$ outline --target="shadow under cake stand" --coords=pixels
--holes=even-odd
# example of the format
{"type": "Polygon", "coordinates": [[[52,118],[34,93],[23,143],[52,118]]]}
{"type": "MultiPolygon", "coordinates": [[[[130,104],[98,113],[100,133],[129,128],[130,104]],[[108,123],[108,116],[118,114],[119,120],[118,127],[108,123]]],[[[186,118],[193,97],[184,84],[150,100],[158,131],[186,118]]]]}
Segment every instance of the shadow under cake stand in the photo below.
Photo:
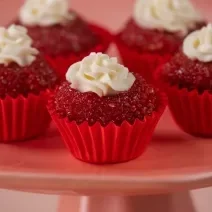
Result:
{"type": "Polygon", "coordinates": [[[60,205],[58,209],[61,212],[139,212],[142,210],[149,212],[192,212],[194,211],[188,190],[212,186],[212,143],[210,139],[194,138],[180,131],[173,121],[168,110],[167,110],[163,116],[157,128],[152,141],[149,147],[143,156],[133,161],[121,164],[100,166],[87,164],[79,161],[73,158],[64,146],[58,132],[53,124],[45,136],[30,141],[6,145],[7,144],[0,144],[0,188],[29,192],[61,195],[60,205]]]}

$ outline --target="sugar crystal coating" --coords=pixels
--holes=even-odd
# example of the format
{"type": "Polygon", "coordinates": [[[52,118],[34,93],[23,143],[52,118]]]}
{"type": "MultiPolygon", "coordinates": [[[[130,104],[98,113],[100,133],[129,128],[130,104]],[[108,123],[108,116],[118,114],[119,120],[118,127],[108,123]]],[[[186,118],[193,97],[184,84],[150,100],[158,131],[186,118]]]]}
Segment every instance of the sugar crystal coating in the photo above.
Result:
{"type": "MultiPolygon", "coordinates": [[[[78,16],[76,14],[76,18],[70,21],[63,24],[58,24],[51,26],[46,27],[34,26],[24,26],[28,28],[28,33],[32,38],[34,42],[34,46],[41,51],[47,54],[55,56],[59,54],[74,53],[78,53],[89,49],[98,44],[99,40],[98,35],[94,34],[86,22],[78,16]]],[[[18,24],[21,24],[19,20],[18,24]]]]}
{"type": "Polygon", "coordinates": [[[181,37],[176,35],[176,36],[170,33],[162,31],[149,29],[141,28],[136,24],[134,20],[130,20],[126,25],[122,32],[121,33],[121,38],[128,46],[133,48],[140,52],[146,52],[144,51],[151,52],[158,52],[166,50],[167,51],[171,53],[175,51],[179,46],[182,41],[181,37]]]}
{"type": "MultiPolygon", "coordinates": [[[[123,42],[131,48],[135,49],[139,52],[161,53],[172,53],[176,52],[181,44],[184,38],[180,33],[172,33],[161,30],[153,29],[142,28],[136,24],[134,20],[130,19],[122,31],[119,36],[123,42]]],[[[197,29],[201,28],[204,24],[205,23],[197,23],[195,29],[197,29]]],[[[192,31],[194,30],[193,28],[192,31]]]]}
{"type": "Polygon", "coordinates": [[[55,73],[46,63],[41,57],[37,57],[37,59],[29,66],[21,67],[17,64],[16,63],[12,63],[7,66],[6,66],[2,64],[0,66],[0,98],[4,98],[8,95],[15,98],[19,95],[27,96],[30,93],[35,94],[39,94],[39,92],[49,88],[49,89],[54,87],[56,85],[57,81],[57,77],[55,73]]]}
{"type": "Polygon", "coordinates": [[[73,89],[70,87],[70,83],[66,82],[62,83],[60,87],[56,90],[55,95],[53,98],[54,108],[61,119],[67,117],[69,121],[75,121],[80,124],[86,121],[91,125],[97,122],[101,123],[101,125],[106,126],[108,123],[113,122],[117,125],[121,125],[125,121],[130,122],[128,123],[133,124],[136,119],[144,120],[145,116],[150,116],[153,112],[157,110],[158,104],[157,93],[155,89],[147,83],[140,75],[136,75],[136,80],[130,90],[118,94],[113,96],[108,96],[100,97],[96,94],[91,92],[83,93],[73,89]]]}
{"type": "Polygon", "coordinates": [[[205,63],[197,60],[192,60],[190,59],[180,51],[175,55],[171,61],[164,66],[162,72],[162,76],[161,76],[163,81],[170,84],[171,85],[176,85],[180,87],[178,88],[187,88],[188,90],[192,90],[197,89],[200,94],[206,90],[212,91],[212,62],[205,63]]]}

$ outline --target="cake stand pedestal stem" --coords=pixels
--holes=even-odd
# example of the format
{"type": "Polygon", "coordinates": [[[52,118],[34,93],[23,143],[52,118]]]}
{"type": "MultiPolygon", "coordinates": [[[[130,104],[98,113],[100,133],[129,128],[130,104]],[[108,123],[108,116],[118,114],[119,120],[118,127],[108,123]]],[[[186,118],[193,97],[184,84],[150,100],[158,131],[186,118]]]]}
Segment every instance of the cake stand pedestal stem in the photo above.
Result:
{"type": "Polygon", "coordinates": [[[142,212],[140,211],[149,212],[195,212],[189,192],[184,193],[171,194],[163,195],[159,195],[137,196],[128,197],[114,196],[95,196],[89,197],[85,196],[81,197],[76,197],[78,196],[73,197],[65,196],[61,197],[58,212],[142,212]]]}

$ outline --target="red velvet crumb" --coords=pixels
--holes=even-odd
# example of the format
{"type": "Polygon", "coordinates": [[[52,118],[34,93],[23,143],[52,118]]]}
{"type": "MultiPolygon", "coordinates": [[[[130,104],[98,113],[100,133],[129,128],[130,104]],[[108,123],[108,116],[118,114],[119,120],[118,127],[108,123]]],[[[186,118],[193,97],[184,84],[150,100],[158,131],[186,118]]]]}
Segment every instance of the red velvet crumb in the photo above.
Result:
{"type": "Polygon", "coordinates": [[[144,117],[152,114],[157,109],[158,105],[158,101],[155,89],[151,86],[139,75],[135,75],[137,79],[134,84],[129,91],[120,93],[120,94],[113,96],[100,97],[96,94],[91,92],[83,93],[80,92],[71,88],[69,82],[65,82],[57,89],[53,98],[55,110],[61,119],[67,117],[69,121],[75,121],[79,124],[86,121],[91,125],[97,122],[101,122],[101,125],[106,126],[108,123],[113,122],[117,125],[121,125],[122,121],[127,121],[132,124],[133,124],[136,119],[144,120],[144,117]]]}
{"type": "Polygon", "coordinates": [[[172,60],[163,67],[162,74],[162,80],[171,85],[176,85],[180,87],[178,88],[186,88],[190,90],[196,89],[201,93],[206,90],[212,91],[212,62],[206,63],[201,62],[197,60],[192,60],[190,59],[181,51],[175,55],[172,60]]]}
{"type": "Polygon", "coordinates": [[[19,95],[27,96],[29,93],[38,94],[39,94],[39,92],[49,88],[51,89],[52,88],[56,85],[57,81],[57,77],[53,70],[49,67],[43,59],[39,57],[37,57],[37,58],[30,66],[22,67],[15,63],[12,63],[7,66],[0,64],[0,98],[5,98],[7,94],[8,95],[15,98],[19,95]]]}
{"type": "MultiPolygon", "coordinates": [[[[87,23],[82,19],[76,15],[75,19],[69,22],[63,24],[63,25],[59,24],[48,27],[32,26],[24,26],[28,29],[28,33],[32,38],[34,42],[34,46],[41,51],[45,53],[53,56],[57,56],[58,54],[77,53],[88,50],[94,46],[99,43],[98,36],[92,31],[87,23]]],[[[16,24],[21,24],[19,20],[16,24]]]]}

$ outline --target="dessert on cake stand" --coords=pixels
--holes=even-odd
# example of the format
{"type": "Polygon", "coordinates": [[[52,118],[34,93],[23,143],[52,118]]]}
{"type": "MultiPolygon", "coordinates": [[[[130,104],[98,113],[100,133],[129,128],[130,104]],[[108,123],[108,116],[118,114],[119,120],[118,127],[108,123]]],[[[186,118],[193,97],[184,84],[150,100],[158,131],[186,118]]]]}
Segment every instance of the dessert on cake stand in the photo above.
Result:
{"type": "Polygon", "coordinates": [[[59,209],[60,212],[114,212],[140,212],[142,209],[148,212],[183,212],[180,207],[187,207],[186,212],[192,212],[192,206],[189,202],[189,190],[194,189],[212,186],[212,143],[210,139],[205,139],[192,137],[184,133],[176,126],[167,110],[160,121],[150,145],[144,155],[133,161],[121,164],[100,166],[87,164],[74,159],[64,146],[58,132],[53,124],[45,136],[30,141],[11,144],[0,144],[0,188],[30,192],[61,195],[61,199],[59,209]],[[181,192],[180,196],[183,202],[176,205],[174,200],[177,192],[181,192]]]}

